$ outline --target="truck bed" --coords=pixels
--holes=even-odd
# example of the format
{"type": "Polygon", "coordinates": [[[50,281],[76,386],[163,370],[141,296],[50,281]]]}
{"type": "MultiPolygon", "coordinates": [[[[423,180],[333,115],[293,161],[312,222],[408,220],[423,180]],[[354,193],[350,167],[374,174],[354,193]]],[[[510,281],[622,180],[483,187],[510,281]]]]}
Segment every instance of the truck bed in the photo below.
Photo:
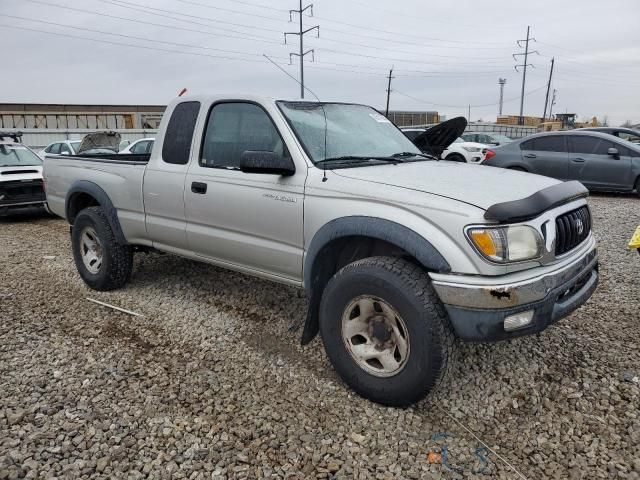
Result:
{"type": "Polygon", "coordinates": [[[135,242],[145,237],[144,205],[142,196],[144,172],[150,157],[150,154],[107,154],[81,155],[46,155],[44,162],[44,176],[47,188],[47,200],[50,210],[57,215],[66,218],[66,204],[68,194],[77,183],[92,184],[93,188],[101,190],[110,199],[118,213],[118,217],[123,231],[128,239],[135,242]]]}

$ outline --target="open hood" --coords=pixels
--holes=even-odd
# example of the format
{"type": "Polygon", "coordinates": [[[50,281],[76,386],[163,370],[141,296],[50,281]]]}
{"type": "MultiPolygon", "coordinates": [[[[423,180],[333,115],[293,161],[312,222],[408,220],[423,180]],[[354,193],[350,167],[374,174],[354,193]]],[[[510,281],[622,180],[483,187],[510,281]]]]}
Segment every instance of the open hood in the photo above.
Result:
{"type": "Polygon", "coordinates": [[[100,148],[101,149],[107,149],[111,150],[115,153],[119,152],[119,147],[121,140],[121,136],[118,132],[112,131],[103,131],[101,132],[91,133],[86,135],[83,139],[78,149],[77,153],[80,154],[89,150],[100,148]]]}
{"type": "Polygon", "coordinates": [[[413,140],[413,143],[423,152],[432,154],[438,157],[463,133],[467,125],[467,120],[463,117],[455,117],[455,118],[445,121],[428,129],[413,140]]]}

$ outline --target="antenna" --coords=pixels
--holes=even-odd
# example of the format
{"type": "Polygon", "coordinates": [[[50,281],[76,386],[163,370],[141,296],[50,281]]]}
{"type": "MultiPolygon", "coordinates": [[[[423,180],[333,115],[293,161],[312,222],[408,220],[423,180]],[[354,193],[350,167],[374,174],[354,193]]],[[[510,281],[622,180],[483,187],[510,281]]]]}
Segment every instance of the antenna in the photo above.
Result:
{"type": "MultiPolygon", "coordinates": [[[[326,112],[322,103],[318,96],[314,92],[304,85],[275,62],[271,58],[265,54],[263,54],[264,57],[282,72],[301,86],[301,89],[306,90],[312,94],[316,99],[319,105],[323,112],[324,120],[324,156],[326,159],[327,153],[327,129],[328,131],[326,112]]],[[[322,181],[325,182],[327,181],[326,170],[326,162],[322,162],[323,166],[323,176],[322,181]]]]}

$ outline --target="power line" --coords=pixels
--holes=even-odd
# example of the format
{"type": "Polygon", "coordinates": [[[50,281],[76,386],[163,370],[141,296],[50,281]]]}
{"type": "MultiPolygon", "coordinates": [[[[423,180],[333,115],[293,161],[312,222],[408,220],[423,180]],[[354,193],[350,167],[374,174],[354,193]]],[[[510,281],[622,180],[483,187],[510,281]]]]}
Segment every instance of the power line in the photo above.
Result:
{"type": "MultiPolygon", "coordinates": [[[[229,35],[225,34],[211,32],[185,27],[153,22],[93,11],[85,9],[56,4],[42,0],[25,0],[29,2],[50,6],[67,10],[79,12],[113,19],[158,27],[204,34],[220,37],[234,38],[278,45],[282,43],[263,37],[253,38],[249,37],[229,35]]],[[[425,62],[416,60],[384,57],[372,55],[343,51],[321,47],[317,47],[316,50],[357,57],[383,60],[387,62],[392,61],[398,63],[405,63],[429,65],[465,66],[465,64],[452,64],[449,62],[425,62]]],[[[151,12],[145,12],[151,14],[174,19],[173,18],[151,12]]],[[[212,28],[208,25],[197,22],[196,24],[212,28]]],[[[124,8],[131,8],[139,11],[139,9],[120,5],[124,8]]],[[[113,0],[99,0],[108,3],[113,0]]],[[[194,23],[194,22],[184,20],[185,22],[194,23]]],[[[471,64],[467,64],[469,66],[476,66],[471,64]]]]}
{"type": "MultiPolygon", "coordinates": [[[[97,0],[100,2],[139,12],[170,19],[176,21],[203,26],[210,28],[216,28],[225,31],[242,35],[250,35],[254,41],[256,40],[273,42],[270,37],[252,34],[248,34],[244,32],[211,25],[207,23],[203,23],[198,21],[175,18],[174,15],[178,15],[196,18],[199,17],[169,10],[166,10],[118,0],[97,0]],[[158,12],[165,12],[169,15],[162,13],[156,13],[148,10],[154,10],[158,12]]],[[[204,17],[205,19],[221,23],[216,19],[212,19],[204,17]]]]}
{"type": "MultiPolygon", "coordinates": [[[[371,31],[375,31],[392,35],[395,37],[402,36],[433,41],[466,45],[463,47],[456,47],[438,46],[438,48],[453,48],[476,49],[504,49],[507,47],[484,47],[476,46],[479,42],[474,42],[469,46],[469,42],[407,34],[403,32],[376,29],[369,26],[365,26],[357,25],[330,18],[316,16],[315,18],[334,23],[343,24],[354,28],[365,29],[371,31]]],[[[223,11],[275,21],[281,21],[279,18],[258,14],[251,12],[246,12],[202,3],[191,0],[176,0],[182,3],[199,6],[205,8],[223,11]]],[[[424,47],[424,45],[410,42],[404,42],[395,38],[387,39],[382,39],[378,36],[368,35],[331,28],[323,26],[323,30],[330,31],[347,35],[369,38],[395,43],[406,43],[424,47]]],[[[254,6],[259,6],[249,2],[241,2],[238,0],[229,0],[247,5],[254,6]]],[[[276,11],[284,11],[280,9],[269,8],[276,11]]],[[[265,6],[260,7],[267,8],[265,6]]]]}
{"type": "MultiPolygon", "coordinates": [[[[220,59],[234,61],[241,61],[265,63],[257,59],[244,58],[216,55],[180,50],[174,50],[127,43],[87,37],[57,32],[53,32],[25,27],[19,27],[14,25],[0,24],[0,27],[32,32],[43,34],[75,39],[85,40],[97,43],[101,43],[110,45],[123,46],[147,50],[196,56],[220,59]]],[[[387,76],[383,73],[367,72],[317,66],[312,67],[323,70],[334,71],[358,74],[367,76],[387,76]]],[[[286,63],[280,65],[287,66],[290,64],[286,63]]]]}
{"type": "MultiPolygon", "coordinates": [[[[235,50],[228,50],[191,44],[166,41],[153,38],[122,34],[95,29],[75,26],[68,24],[62,24],[58,22],[50,22],[38,19],[16,16],[12,15],[0,14],[0,16],[32,22],[36,22],[53,26],[60,27],[118,37],[177,46],[202,49],[242,55],[255,56],[263,56],[260,53],[235,50]]],[[[431,72],[416,70],[402,70],[409,73],[399,75],[403,77],[428,78],[451,78],[460,77],[464,78],[470,75],[478,76],[483,75],[493,75],[494,71],[485,72],[479,71],[468,72],[452,71],[441,71],[431,72]],[[417,75],[410,74],[415,72],[417,75]]],[[[348,67],[348,70],[322,67],[317,67],[325,70],[338,71],[353,73],[386,76],[382,71],[382,67],[323,61],[318,61],[316,63],[341,67],[348,67]],[[378,69],[378,72],[370,72],[354,70],[355,69],[378,69]]],[[[286,57],[274,57],[280,60],[286,60],[286,57]]],[[[209,32],[201,32],[210,34],[217,35],[209,32]]]]}
{"type": "MultiPolygon", "coordinates": [[[[474,105],[471,104],[467,105],[453,105],[441,104],[422,99],[399,91],[395,88],[394,92],[400,95],[422,103],[441,107],[450,108],[469,108],[467,107],[477,108],[495,106],[499,104],[499,102],[495,103],[484,104],[474,105]]],[[[530,91],[524,94],[529,95],[545,88],[546,84],[530,91]]],[[[506,103],[517,100],[521,97],[514,97],[503,101],[506,103]]]]}
{"type": "Polygon", "coordinates": [[[241,58],[216,55],[180,50],[173,50],[141,45],[132,44],[101,39],[97,39],[57,32],[51,32],[43,30],[4,24],[0,24],[0,27],[15,29],[69,38],[86,40],[94,42],[120,46],[124,46],[142,49],[149,50],[190,55],[236,61],[256,62],[263,63],[263,61],[256,59],[241,58]]]}
{"type": "MultiPolygon", "coordinates": [[[[93,11],[79,8],[61,5],[41,0],[23,0],[28,2],[61,8],[66,10],[79,12],[124,21],[176,30],[186,31],[220,37],[233,38],[270,43],[272,44],[281,45],[281,43],[276,41],[272,41],[268,39],[233,36],[231,35],[198,30],[190,28],[152,22],[136,19],[119,16],[106,13],[93,11]]],[[[205,24],[209,29],[211,27],[205,24]]]]}
{"type": "MultiPolygon", "coordinates": [[[[149,14],[169,18],[183,22],[207,26],[201,22],[177,18],[164,14],[177,15],[192,18],[207,20],[214,22],[219,22],[252,29],[257,28],[249,25],[221,21],[217,19],[209,17],[187,14],[173,10],[162,9],[128,1],[122,0],[98,0],[98,1],[149,14]],[[148,10],[163,12],[159,14],[148,10]]],[[[322,41],[387,51],[412,55],[416,55],[417,52],[384,47],[361,43],[352,42],[345,40],[326,38],[321,38],[322,41]]],[[[471,57],[433,54],[426,54],[430,57],[472,59],[487,63],[486,60],[497,60],[505,57],[471,57]]],[[[254,16],[254,14],[246,12],[240,12],[211,5],[206,5],[186,0],[177,0],[190,4],[195,4],[204,7],[216,10],[229,11],[240,13],[247,15],[254,16]]],[[[381,40],[378,36],[372,36],[360,34],[355,34],[341,30],[323,27],[323,30],[340,33],[346,35],[350,35],[381,40]]],[[[423,48],[431,45],[420,44],[413,42],[400,42],[401,43],[406,43],[423,48]]],[[[434,46],[437,48],[462,48],[467,50],[475,47],[466,47],[434,46]]],[[[271,32],[279,32],[279,30],[260,28],[271,32]]],[[[259,18],[267,18],[271,19],[274,17],[265,17],[260,15],[259,18]]],[[[232,30],[228,30],[237,33],[245,34],[245,32],[239,32],[232,30]]],[[[388,40],[391,42],[399,43],[394,40],[388,40]]],[[[268,38],[260,36],[259,38],[268,38]]]]}
{"type": "MultiPolygon", "coordinates": [[[[4,17],[45,24],[57,27],[61,27],[106,35],[114,36],[131,39],[140,40],[156,43],[161,43],[169,45],[184,47],[203,49],[228,53],[253,56],[262,56],[262,54],[245,52],[236,50],[228,50],[198,45],[174,42],[150,38],[117,33],[65,24],[58,22],[51,22],[43,20],[5,14],[0,13],[0,16],[4,17]]],[[[284,57],[274,57],[280,60],[288,60],[284,57]]]]}

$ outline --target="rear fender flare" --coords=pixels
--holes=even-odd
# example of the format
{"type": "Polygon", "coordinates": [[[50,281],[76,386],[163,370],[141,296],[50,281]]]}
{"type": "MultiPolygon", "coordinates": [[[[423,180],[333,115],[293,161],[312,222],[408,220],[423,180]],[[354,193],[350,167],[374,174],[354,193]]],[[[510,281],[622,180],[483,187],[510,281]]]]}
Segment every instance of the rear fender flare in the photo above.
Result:
{"type": "Polygon", "coordinates": [[[79,180],[72,184],[66,195],[65,202],[65,217],[70,224],[73,224],[72,211],[74,199],[78,194],[88,194],[96,200],[105,213],[111,228],[119,244],[124,245],[128,244],[123,232],[117,215],[117,211],[107,193],[98,185],[92,182],[85,180],[79,180]]]}

